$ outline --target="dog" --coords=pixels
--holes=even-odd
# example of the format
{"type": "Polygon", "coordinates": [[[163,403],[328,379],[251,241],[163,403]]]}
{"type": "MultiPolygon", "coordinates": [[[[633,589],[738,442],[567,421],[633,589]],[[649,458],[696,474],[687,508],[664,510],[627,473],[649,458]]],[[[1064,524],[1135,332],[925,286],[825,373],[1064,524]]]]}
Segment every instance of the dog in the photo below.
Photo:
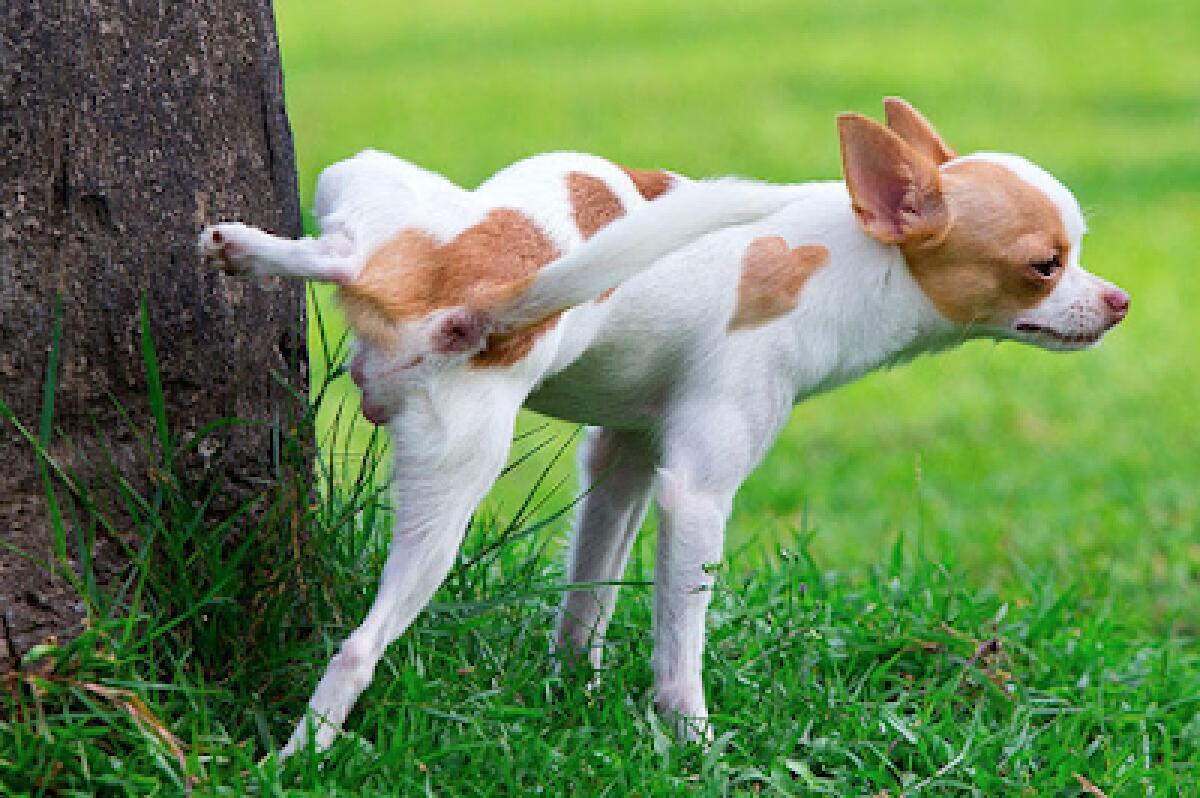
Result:
{"type": "Polygon", "coordinates": [[[320,237],[292,242],[237,223],[209,226],[199,238],[205,256],[225,270],[336,282],[344,311],[359,340],[350,371],[362,391],[364,416],[387,425],[394,442],[395,530],[374,606],[330,662],[282,755],[330,744],[383,654],[426,604],[453,562],[470,515],[503,467],[519,407],[590,426],[580,452],[581,501],[569,549],[566,580],[600,585],[565,593],[555,635],[556,645],[600,665],[603,639],[630,549],[652,498],[660,520],[654,577],[654,704],[686,740],[712,739],[702,679],[706,611],[734,495],[783,427],[795,403],[879,368],[983,336],[1068,352],[1092,347],[1129,312],[1129,295],[1079,265],[1085,221],[1073,193],[1043,169],[1018,156],[992,153],[958,156],[919,112],[900,98],[885,99],[886,125],[854,113],[837,117],[844,181],[777,186],[732,179],[699,182],[671,172],[630,170],[593,156],[559,153],[535,156],[506,168],[472,192],[394,157],[370,151],[327,168],[319,178],[315,201],[320,237]]]}

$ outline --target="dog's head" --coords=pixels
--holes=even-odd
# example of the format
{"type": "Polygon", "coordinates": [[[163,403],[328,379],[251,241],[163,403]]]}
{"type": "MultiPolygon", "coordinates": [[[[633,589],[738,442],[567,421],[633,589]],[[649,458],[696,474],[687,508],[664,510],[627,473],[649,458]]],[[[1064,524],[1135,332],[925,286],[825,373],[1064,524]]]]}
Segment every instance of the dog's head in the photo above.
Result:
{"type": "Polygon", "coordinates": [[[838,120],[844,172],[854,211],[863,230],[878,241],[899,246],[916,281],[938,312],[969,334],[1019,340],[1062,352],[1090,347],[1127,315],[1130,297],[1120,288],[1085,271],[1080,264],[1080,247],[1086,224],[1073,194],[1049,173],[1019,156],[985,153],[959,157],[913,107],[897,97],[885,100],[887,126],[861,115],[843,114],[838,120]]]}

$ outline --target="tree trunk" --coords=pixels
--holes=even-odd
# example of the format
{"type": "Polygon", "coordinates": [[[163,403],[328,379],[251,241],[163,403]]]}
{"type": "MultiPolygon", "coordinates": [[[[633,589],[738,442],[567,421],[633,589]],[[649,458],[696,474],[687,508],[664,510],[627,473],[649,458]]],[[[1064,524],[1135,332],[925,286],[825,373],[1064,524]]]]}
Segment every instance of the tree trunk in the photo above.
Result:
{"type": "MultiPolygon", "coordinates": [[[[211,0],[207,3],[62,0],[9,0],[0,9],[0,397],[29,429],[36,431],[56,294],[64,301],[61,365],[55,411],[56,457],[85,472],[102,458],[95,431],[101,430],[119,471],[136,484],[146,484],[147,456],[114,407],[111,395],[136,419],[149,418],[140,343],[139,301],[145,297],[157,346],[171,425],[182,436],[224,415],[277,422],[291,410],[289,395],[272,376],[277,373],[303,394],[306,377],[303,288],[296,284],[235,281],[201,267],[194,243],[204,223],[235,218],[291,237],[301,232],[293,152],[284,106],[273,14],[268,0],[211,0]]],[[[65,632],[80,619],[78,601],[45,572],[0,548],[0,601],[19,649],[49,632],[65,632]]],[[[0,536],[44,559],[50,550],[46,508],[33,449],[0,420],[0,536]]],[[[270,429],[261,425],[242,428],[219,443],[229,472],[244,481],[271,475],[270,429]]]]}

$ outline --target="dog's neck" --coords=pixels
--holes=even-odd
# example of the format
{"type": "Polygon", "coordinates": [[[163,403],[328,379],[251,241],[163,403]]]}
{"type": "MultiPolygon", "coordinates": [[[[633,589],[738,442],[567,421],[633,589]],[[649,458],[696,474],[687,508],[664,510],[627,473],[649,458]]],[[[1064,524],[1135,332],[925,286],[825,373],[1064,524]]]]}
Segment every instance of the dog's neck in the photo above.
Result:
{"type": "Polygon", "coordinates": [[[814,274],[804,287],[797,312],[791,315],[790,352],[798,399],[836,387],[879,367],[904,362],[920,354],[949,348],[965,338],[961,328],[943,319],[916,283],[899,248],[879,243],[864,233],[852,210],[849,194],[843,182],[819,182],[797,187],[797,200],[769,220],[768,225],[792,246],[817,243],[829,248],[829,263],[814,274]]]}

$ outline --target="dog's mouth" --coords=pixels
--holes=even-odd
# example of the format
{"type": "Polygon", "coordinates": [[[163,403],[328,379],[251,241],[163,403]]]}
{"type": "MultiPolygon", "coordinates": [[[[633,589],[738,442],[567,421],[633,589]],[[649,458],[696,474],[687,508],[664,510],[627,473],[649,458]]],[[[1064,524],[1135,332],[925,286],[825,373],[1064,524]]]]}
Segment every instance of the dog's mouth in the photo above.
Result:
{"type": "Polygon", "coordinates": [[[1014,329],[1018,332],[1034,336],[1041,343],[1048,343],[1057,346],[1053,348],[1081,349],[1096,345],[1107,330],[1103,329],[1095,331],[1067,333],[1048,327],[1031,323],[1019,323],[1014,325],[1014,329]]]}

